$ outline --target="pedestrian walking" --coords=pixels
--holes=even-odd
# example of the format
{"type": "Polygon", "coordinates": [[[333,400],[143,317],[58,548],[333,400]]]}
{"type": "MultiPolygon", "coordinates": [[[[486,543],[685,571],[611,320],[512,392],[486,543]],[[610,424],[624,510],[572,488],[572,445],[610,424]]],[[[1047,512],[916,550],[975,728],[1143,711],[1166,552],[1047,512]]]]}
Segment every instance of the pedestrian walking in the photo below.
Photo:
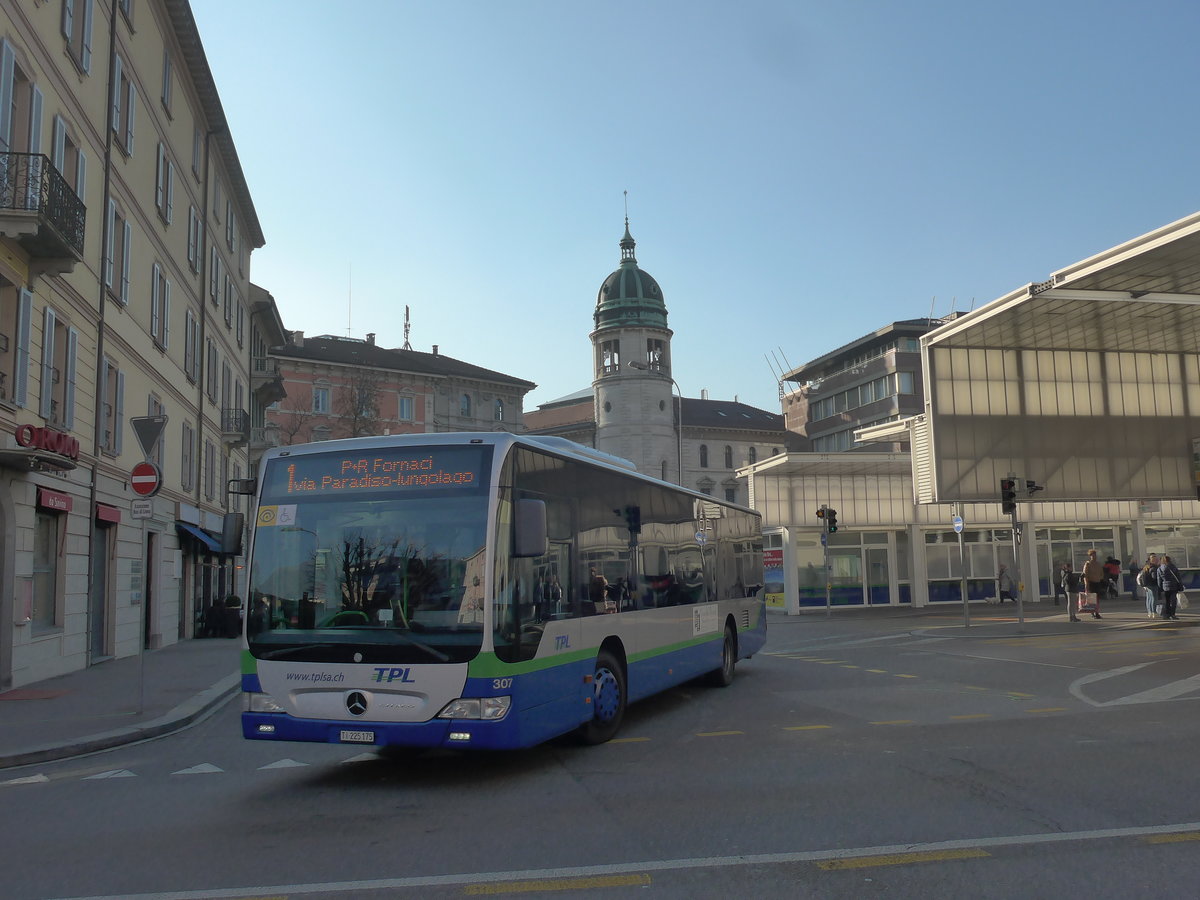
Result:
{"type": "Polygon", "coordinates": [[[1148,557],[1146,562],[1137,575],[1136,584],[1143,589],[1145,598],[1147,618],[1155,618],[1158,614],[1157,608],[1160,602],[1160,592],[1158,584],[1158,574],[1159,560],[1157,554],[1151,553],[1148,557]]]}
{"type": "Polygon", "coordinates": [[[1098,561],[1096,549],[1090,549],[1087,553],[1087,559],[1082,570],[1082,576],[1087,585],[1086,592],[1096,595],[1095,608],[1092,612],[1093,617],[1097,619],[1102,618],[1099,612],[1099,605],[1101,594],[1105,587],[1106,577],[1104,566],[1098,561]]]}
{"type": "Polygon", "coordinates": [[[1183,590],[1182,576],[1169,555],[1164,554],[1158,570],[1158,580],[1162,598],[1162,619],[1177,620],[1176,609],[1176,599],[1179,592],[1183,590]]]}
{"type": "Polygon", "coordinates": [[[1006,565],[1000,564],[997,578],[999,591],[999,602],[1002,604],[1006,599],[1015,602],[1014,585],[1013,580],[1007,569],[1006,565]]]}
{"type": "Polygon", "coordinates": [[[1069,607],[1070,601],[1065,582],[1065,577],[1071,566],[1066,561],[1059,564],[1054,580],[1054,604],[1059,606],[1059,597],[1066,597],[1066,602],[1069,607]]]}
{"type": "Polygon", "coordinates": [[[1081,574],[1074,571],[1071,563],[1068,561],[1063,564],[1063,572],[1062,583],[1067,596],[1066,603],[1069,614],[1070,621],[1075,622],[1080,621],[1076,613],[1076,603],[1079,596],[1085,590],[1085,583],[1081,574]]]}

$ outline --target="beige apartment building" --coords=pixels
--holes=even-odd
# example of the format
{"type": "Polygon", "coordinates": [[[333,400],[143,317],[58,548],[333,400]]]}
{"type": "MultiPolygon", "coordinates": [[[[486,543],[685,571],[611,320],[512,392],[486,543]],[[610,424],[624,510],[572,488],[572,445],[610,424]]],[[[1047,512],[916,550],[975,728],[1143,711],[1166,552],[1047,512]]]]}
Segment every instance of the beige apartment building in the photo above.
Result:
{"type": "Polygon", "coordinates": [[[0,688],[12,687],[192,637],[202,609],[236,590],[234,556],[220,552],[224,514],[238,506],[226,493],[227,480],[249,474],[251,379],[250,255],[264,240],[188,2],[177,0],[0,0],[0,688]],[[154,464],[134,478],[134,467],[154,464]]]}

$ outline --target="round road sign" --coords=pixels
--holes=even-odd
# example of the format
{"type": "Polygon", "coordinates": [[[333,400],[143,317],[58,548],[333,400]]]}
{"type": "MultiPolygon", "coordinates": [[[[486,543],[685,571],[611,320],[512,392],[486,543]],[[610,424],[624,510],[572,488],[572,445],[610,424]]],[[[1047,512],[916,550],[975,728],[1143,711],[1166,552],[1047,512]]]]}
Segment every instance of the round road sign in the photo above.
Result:
{"type": "Polygon", "coordinates": [[[141,496],[146,497],[154,496],[159,490],[161,486],[161,472],[155,464],[150,462],[141,462],[134,466],[131,472],[130,483],[134,492],[141,496]]]}
{"type": "Polygon", "coordinates": [[[961,533],[963,530],[964,524],[962,516],[953,516],[952,522],[953,528],[956,533],[961,533]]]}

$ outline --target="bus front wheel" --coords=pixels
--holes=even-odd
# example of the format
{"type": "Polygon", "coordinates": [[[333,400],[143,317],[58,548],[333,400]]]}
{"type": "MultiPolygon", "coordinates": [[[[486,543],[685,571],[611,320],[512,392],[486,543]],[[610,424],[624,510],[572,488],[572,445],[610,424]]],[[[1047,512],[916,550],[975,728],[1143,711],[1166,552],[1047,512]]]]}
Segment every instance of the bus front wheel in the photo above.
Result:
{"type": "Polygon", "coordinates": [[[601,650],[597,657],[593,679],[593,718],[579,728],[579,736],[584,743],[592,745],[604,743],[612,738],[618,731],[625,711],[627,699],[624,669],[610,651],[601,650]]]}
{"type": "Polygon", "coordinates": [[[725,629],[722,650],[721,666],[708,673],[706,680],[709,685],[720,687],[727,687],[733,682],[735,666],[737,659],[737,650],[736,637],[731,626],[727,625],[725,629]]]}

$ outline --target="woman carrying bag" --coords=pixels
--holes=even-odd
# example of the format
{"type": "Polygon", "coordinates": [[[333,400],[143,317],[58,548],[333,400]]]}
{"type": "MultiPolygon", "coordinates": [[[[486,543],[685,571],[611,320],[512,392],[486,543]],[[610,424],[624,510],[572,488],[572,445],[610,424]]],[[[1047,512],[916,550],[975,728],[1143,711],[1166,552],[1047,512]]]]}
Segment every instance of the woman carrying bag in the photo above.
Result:
{"type": "Polygon", "coordinates": [[[1163,555],[1162,560],[1158,573],[1158,579],[1162,600],[1162,619],[1177,620],[1176,609],[1176,599],[1179,592],[1183,590],[1183,586],[1181,574],[1168,555],[1163,555]]]}

